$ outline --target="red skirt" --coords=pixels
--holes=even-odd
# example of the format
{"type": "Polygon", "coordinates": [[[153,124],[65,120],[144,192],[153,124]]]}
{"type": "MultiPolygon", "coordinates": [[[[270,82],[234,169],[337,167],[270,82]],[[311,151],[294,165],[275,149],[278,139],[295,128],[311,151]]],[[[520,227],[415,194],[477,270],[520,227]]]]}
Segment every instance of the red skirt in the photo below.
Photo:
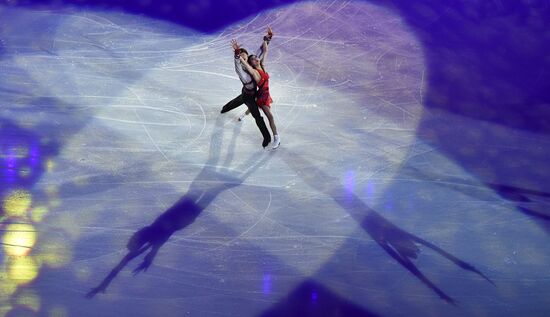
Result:
{"type": "Polygon", "coordinates": [[[262,90],[259,90],[256,98],[256,102],[258,106],[265,106],[263,105],[270,107],[270,106],[273,101],[269,93],[269,90],[265,89],[260,89],[262,90]]]}

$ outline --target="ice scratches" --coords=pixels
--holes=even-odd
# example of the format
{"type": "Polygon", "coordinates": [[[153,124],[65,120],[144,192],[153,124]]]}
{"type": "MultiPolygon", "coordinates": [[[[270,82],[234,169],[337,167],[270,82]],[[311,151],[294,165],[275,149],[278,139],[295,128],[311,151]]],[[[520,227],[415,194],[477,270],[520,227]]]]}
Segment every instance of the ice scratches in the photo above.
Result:
{"type": "MultiPolygon", "coordinates": [[[[228,241],[223,243],[215,248],[206,250],[200,253],[209,253],[213,251],[219,250],[221,248],[229,246],[236,241],[241,239],[243,237],[265,219],[271,205],[272,197],[271,192],[269,192],[269,200],[267,205],[263,211],[261,212],[261,216],[252,224],[245,230],[240,233],[235,237],[228,241]]],[[[256,211],[258,211],[248,203],[243,200],[231,190],[230,191],[239,201],[243,203],[248,207],[256,211]]]]}

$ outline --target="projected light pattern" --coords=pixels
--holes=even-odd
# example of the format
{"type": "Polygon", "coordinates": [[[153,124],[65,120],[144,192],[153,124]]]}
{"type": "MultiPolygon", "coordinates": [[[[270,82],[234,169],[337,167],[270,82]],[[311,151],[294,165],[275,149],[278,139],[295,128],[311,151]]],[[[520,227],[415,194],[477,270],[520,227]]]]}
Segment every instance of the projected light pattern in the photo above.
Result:
{"type": "Polygon", "coordinates": [[[46,164],[42,154],[44,149],[47,154],[53,150],[41,145],[37,136],[28,125],[24,126],[10,120],[3,116],[0,120],[0,214],[0,242],[2,246],[2,253],[0,267],[0,316],[10,316],[22,314],[22,310],[36,313],[40,312],[40,295],[31,286],[38,276],[43,265],[48,263],[41,258],[44,254],[40,250],[41,244],[51,242],[41,240],[36,228],[40,222],[44,220],[49,210],[47,206],[41,203],[43,194],[40,190],[33,190],[32,186],[43,176],[46,164]]]}
{"type": "Polygon", "coordinates": [[[16,162],[16,158],[11,149],[8,149],[4,155],[5,164],[6,168],[4,169],[3,169],[5,174],[4,177],[6,183],[13,183],[15,182],[17,177],[16,162]]]}
{"type": "MultiPolygon", "coordinates": [[[[437,23],[460,16],[461,10],[431,11],[429,4],[359,1],[308,1],[253,15],[213,33],[201,33],[181,26],[126,13],[70,7],[59,10],[36,10],[31,7],[1,7],[0,20],[7,21],[0,32],[3,41],[0,56],[1,84],[0,137],[2,141],[1,176],[11,185],[0,189],[2,196],[3,259],[0,315],[79,316],[133,316],[273,316],[293,316],[305,312],[330,312],[348,316],[398,316],[405,310],[412,316],[455,316],[539,312],[546,302],[548,250],[545,231],[533,223],[544,215],[545,192],[500,185],[498,169],[477,169],[465,163],[476,160],[475,153],[515,148],[504,142],[492,147],[482,142],[484,136],[512,135],[517,144],[536,150],[540,163],[547,139],[476,122],[433,110],[455,102],[436,92],[424,97],[441,73],[451,72],[456,80],[464,70],[454,64],[438,68],[433,79],[433,64],[458,52],[473,54],[442,45],[434,56],[428,49],[431,32],[457,40],[437,23]],[[220,107],[239,93],[241,86],[235,74],[229,41],[234,38],[251,51],[258,46],[268,24],[276,31],[267,62],[275,115],[284,145],[276,151],[262,151],[260,134],[249,116],[239,123],[236,119],[244,107],[220,116],[220,107]],[[425,19],[421,25],[410,22],[409,7],[425,19]],[[92,292],[93,300],[83,298],[92,292]]],[[[520,180],[526,186],[535,178],[520,180]]]]}
{"type": "MultiPolygon", "coordinates": [[[[42,166],[40,166],[41,161],[39,149],[38,145],[32,140],[9,138],[10,134],[3,136],[2,144],[0,144],[0,159],[3,163],[0,163],[0,169],[3,174],[2,179],[8,186],[12,186],[27,183],[32,173],[40,173],[42,166]]],[[[0,129],[6,132],[9,128],[0,129]]]]}
{"type": "MultiPolygon", "coordinates": [[[[391,175],[407,148],[402,146],[412,135],[388,135],[379,139],[379,127],[414,129],[422,108],[415,97],[423,66],[421,50],[399,19],[392,19],[389,11],[363,4],[308,3],[278,10],[228,28],[216,36],[201,36],[195,32],[157,23],[143,22],[143,18],[96,12],[78,12],[62,15],[53,14],[57,26],[53,29],[47,27],[47,15],[43,13],[32,19],[45,30],[54,30],[41,38],[48,54],[17,54],[18,65],[34,65],[26,74],[37,83],[64,82],[47,88],[51,97],[45,101],[64,115],[90,114],[81,131],[67,124],[68,134],[60,133],[51,140],[63,145],[54,163],[48,158],[39,187],[48,197],[46,218],[40,216],[40,208],[33,216],[59,228],[70,245],[65,252],[56,252],[59,263],[44,254],[39,259],[50,268],[40,272],[65,272],[68,259],[93,257],[87,250],[101,251],[87,242],[95,235],[93,228],[102,228],[106,218],[113,225],[128,226],[120,213],[140,211],[141,224],[150,223],[151,209],[161,211],[173,203],[173,198],[186,192],[178,184],[193,181],[194,167],[206,163],[205,153],[219,108],[239,90],[227,44],[233,36],[250,49],[258,46],[266,25],[271,24],[279,39],[273,42],[269,68],[272,78],[274,108],[283,136],[290,135],[285,144],[290,148],[302,143],[318,149],[318,162],[335,161],[331,171],[341,175],[349,174],[349,190],[356,191],[354,182],[365,179],[369,172],[364,169],[355,171],[353,165],[341,171],[338,162],[363,157],[365,147],[384,147],[391,159],[372,158],[372,167],[391,175]],[[372,15],[371,23],[358,28],[323,19],[333,9],[340,16],[362,20],[359,13],[372,15]],[[391,75],[407,90],[415,91],[411,96],[393,100],[380,79],[391,75]],[[146,178],[157,184],[151,190],[170,194],[158,196],[152,206],[143,192],[146,178]],[[375,34],[379,23],[386,24],[385,41],[365,41],[367,34],[375,34]],[[346,54],[360,56],[359,73],[353,63],[334,62],[346,54]],[[354,127],[364,127],[372,132],[373,138],[361,138],[354,127]],[[324,133],[318,124],[307,130],[299,128],[308,122],[325,124],[331,128],[324,133]],[[306,25],[317,26],[298,38],[294,35],[306,25]],[[173,163],[183,159],[190,161],[169,173],[173,163]],[[345,154],[329,151],[337,146],[346,148],[345,154]],[[389,53],[386,45],[392,46],[404,55],[389,53]],[[55,46],[48,44],[47,37],[55,37],[55,46]],[[41,70],[43,64],[56,71],[41,70]],[[292,59],[285,58],[285,52],[292,52],[292,59]],[[87,205],[88,198],[99,203],[87,205]],[[373,108],[361,107],[367,101],[373,108]],[[61,181],[67,186],[53,186],[61,181]],[[398,61],[399,70],[392,67],[398,61]],[[345,108],[334,107],[345,103],[345,108]]],[[[276,210],[304,210],[302,193],[309,191],[304,183],[293,181],[292,172],[279,160],[274,160],[274,169],[259,169],[241,186],[231,191],[236,201],[221,193],[216,203],[203,212],[195,224],[182,229],[182,234],[194,234],[204,221],[215,223],[211,230],[226,233],[213,247],[203,238],[197,239],[192,263],[207,268],[214,264],[199,255],[204,252],[226,252],[242,244],[257,250],[252,262],[268,257],[270,263],[284,263],[294,277],[277,286],[277,296],[273,296],[274,273],[258,278],[262,283],[259,291],[273,301],[322,267],[357,227],[333,203],[315,211],[315,218],[330,219],[336,213],[342,221],[335,227],[324,227],[325,241],[314,238],[318,230],[314,220],[307,225],[299,212],[294,224],[286,222],[276,210]],[[272,241],[268,238],[277,222],[283,224],[285,235],[272,241]],[[266,186],[265,190],[258,189],[247,195],[247,186],[266,186]],[[277,169],[290,177],[272,177],[277,169]],[[288,191],[277,190],[288,183],[288,191]],[[245,201],[244,208],[237,201],[245,201]]],[[[247,119],[238,130],[229,113],[223,124],[227,131],[220,141],[230,146],[220,148],[218,167],[232,175],[243,161],[257,149],[258,134],[247,119]]],[[[101,256],[96,260],[74,262],[74,278],[80,283],[91,284],[98,279],[97,267],[113,262],[101,256]]],[[[247,278],[239,282],[227,276],[209,283],[224,280],[228,288],[240,292],[249,287],[259,288],[247,278]]],[[[58,240],[45,226],[44,245],[37,243],[45,253],[49,245],[58,245],[58,240]]],[[[182,257],[170,244],[161,249],[176,252],[166,265],[176,265],[182,257]]],[[[108,229],[100,245],[111,245],[118,238],[108,229]]],[[[27,12],[14,9],[11,13],[12,19],[29,20],[27,12]]],[[[227,269],[235,270],[234,277],[244,274],[237,262],[228,263],[227,269]]],[[[59,305],[73,305],[55,297],[48,301],[59,305]]],[[[252,315],[263,307],[246,305],[252,315]]],[[[112,284],[127,283],[122,274],[112,284]]],[[[378,184],[381,191],[388,184],[378,184]]]]}
{"type": "Polygon", "coordinates": [[[26,256],[30,251],[36,242],[36,233],[32,225],[24,224],[11,224],[6,226],[5,233],[3,241],[5,251],[7,255],[12,256],[26,256]]]}

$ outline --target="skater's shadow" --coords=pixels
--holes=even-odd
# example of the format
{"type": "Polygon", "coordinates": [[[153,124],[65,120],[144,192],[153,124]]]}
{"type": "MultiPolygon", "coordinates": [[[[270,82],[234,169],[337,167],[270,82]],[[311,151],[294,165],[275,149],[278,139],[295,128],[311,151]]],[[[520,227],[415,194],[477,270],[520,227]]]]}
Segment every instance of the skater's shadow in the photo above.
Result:
{"type": "MultiPolygon", "coordinates": [[[[86,296],[90,298],[94,296],[99,292],[104,292],[115,277],[132,259],[149,250],[143,261],[133,270],[134,274],[147,270],[152,263],[157,253],[174,233],[192,224],[196,219],[220,193],[240,185],[255,171],[269,160],[271,155],[264,151],[251,154],[249,159],[231,171],[222,166],[218,165],[221,150],[223,129],[221,117],[217,121],[210,142],[209,159],[193,181],[187,193],[153,221],[150,225],[144,227],[135,232],[127,243],[128,252],[99,285],[88,292],[86,296]]],[[[222,163],[230,166],[239,129],[235,127],[227,156],[222,163]]]]}
{"type": "Polygon", "coordinates": [[[550,193],[508,185],[492,183],[478,183],[462,178],[445,175],[439,175],[420,170],[413,167],[407,167],[405,173],[412,177],[436,183],[440,186],[442,186],[478,199],[488,201],[494,198],[489,194],[480,189],[481,186],[486,186],[499,195],[503,199],[515,203],[518,210],[529,216],[542,220],[550,221],[550,214],[548,207],[550,204],[550,193]]]}
{"type": "Polygon", "coordinates": [[[467,180],[462,178],[445,175],[439,175],[419,170],[415,168],[407,167],[407,174],[411,175],[418,179],[421,179],[436,183],[440,186],[446,187],[479,200],[486,201],[494,200],[493,191],[503,199],[508,201],[514,204],[516,209],[535,220],[542,220],[537,222],[548,231],[550,230],[550,193],[531,189],[522,188],[515,186],[492,183],[481,183],[467,180]],[[491,192],[483,190],[479,187],[486,187],[492,190],[491,192]]]}
{"type": "Polygon", "coordinates": [[[543,220],[550,221],[550,212],[547,210],[537,210],[539,206],[544,205],[547,209],[550,201],[550,193],[504,185],[488,183],[487,185],[500,195],[502,198],[516,203],[519,210],[525,214],[543,220]]]}
{"type": "Polygon", "coordinates": [[[435,245],[400,228],[369,207],[359,198],[342,187],[337,179],[328,175],[297,154],[287,152],[284,158],[285,162],[310,186],[329,196],[345,210],[354,220],[358,222],[361,226],[378,245],[406,269],[413,274],[444,300],[452,304],[456,304],[454,300],[424,275],[412,260],[417,258],[420,251],[419,246],[424,246],[438,253],[449,260],[462,269],[476,273],[494,285],[491,280],[469,263],[463,261],[435,245]]]}

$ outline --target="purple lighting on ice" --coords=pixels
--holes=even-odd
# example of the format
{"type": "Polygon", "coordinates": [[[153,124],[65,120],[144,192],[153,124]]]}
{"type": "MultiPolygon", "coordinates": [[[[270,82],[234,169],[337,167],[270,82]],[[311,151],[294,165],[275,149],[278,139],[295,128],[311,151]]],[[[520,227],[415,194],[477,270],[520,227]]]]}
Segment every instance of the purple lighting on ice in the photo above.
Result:
{"type": "Polygon", "coordinates": [[[312,291],[311,296],[311,300],[313,301],[317,301],[318,297],[318,295],[316,291],[312,291]]]}
{"type": "Polygon", "coordinates": [[[375,191],[375,187],[373,182],[370,181],[367,183],[366,190],[367,199],[372,199],[375,191]]]}
{"type": "Polygon", "coordinates": [[[272,278],[270,274],[265,274],[263,277],[263,293],[266,294],[266,295],[271,293],[272,283],[272,278]]]}
{"type": "Polygon", "coordinates": [[[36,144],[37,143],[33,143],[30,147],[30,164],[32,169],[34,169],[39,163],[40,159],[40,155],[39,148],[36,144]]]}
{"type": "Polygon", "coordinates": [[[351,202],[354,194],[355,186],[355,172],[350,170],[346,172],[344,183],[345,190],[346,196],[345,198],[347,202],[351,202]]]}
{"type": "Polygon", "coordinates": [[[16,177],[16,173],[17,161],[15,153],[12,148],[7,148],[5,153],[2,153],[2,156],[4,156],[6,169],[4,171],[4,178],[7,183],[11,183],[15,181],[16,177]]]}

